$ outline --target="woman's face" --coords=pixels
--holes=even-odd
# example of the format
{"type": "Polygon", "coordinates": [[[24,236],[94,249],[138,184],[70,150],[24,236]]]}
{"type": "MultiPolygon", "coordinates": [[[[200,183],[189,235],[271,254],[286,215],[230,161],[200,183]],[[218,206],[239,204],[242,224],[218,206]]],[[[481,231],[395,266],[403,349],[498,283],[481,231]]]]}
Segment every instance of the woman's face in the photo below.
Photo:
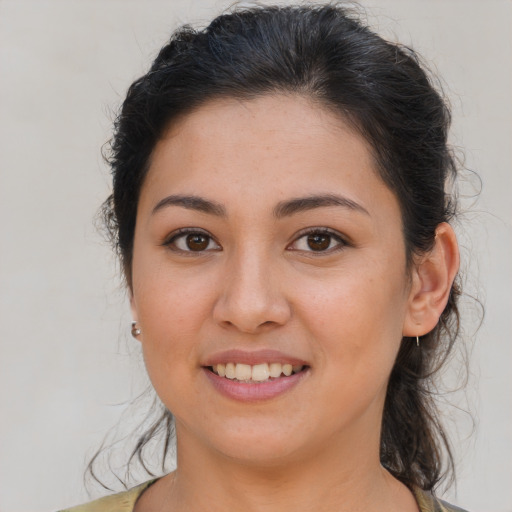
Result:
{"type": "Polygon", "coordinates": [[[379,432],[387,381],[399,347],[410,298],[400,211],[397,200],[378,175],[367,143],[332,114],[301,97],[275,95],[247,101],[223,100],[210,102],[176,123],[156,146],[140,196],[134,242],[132,310],[141,327],[144,358],[152,382],[162,401],[175,415],[179,450],[188,447],[254,462],[276,462],[338,449],[369,450],[378,457],[379,432]]]}

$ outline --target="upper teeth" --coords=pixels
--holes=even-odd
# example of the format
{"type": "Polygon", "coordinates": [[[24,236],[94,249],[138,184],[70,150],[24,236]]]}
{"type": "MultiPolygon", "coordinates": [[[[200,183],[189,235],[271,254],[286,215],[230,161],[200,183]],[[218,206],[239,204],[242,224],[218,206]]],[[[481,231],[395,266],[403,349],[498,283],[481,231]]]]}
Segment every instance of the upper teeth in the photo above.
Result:
{"type": "Polygon", "coordinates": [[[278,378],[283,374],[289,376],[302,370],[303,366],[298,365],[275,363],[264,363],[255,365],[251,365],[239,363],[230,363],[224,364],[220,363],[212,366],[213,371],[222,377],[244,381],[255,381],[260,382],[268,380],[270,378],[278,378]]]}

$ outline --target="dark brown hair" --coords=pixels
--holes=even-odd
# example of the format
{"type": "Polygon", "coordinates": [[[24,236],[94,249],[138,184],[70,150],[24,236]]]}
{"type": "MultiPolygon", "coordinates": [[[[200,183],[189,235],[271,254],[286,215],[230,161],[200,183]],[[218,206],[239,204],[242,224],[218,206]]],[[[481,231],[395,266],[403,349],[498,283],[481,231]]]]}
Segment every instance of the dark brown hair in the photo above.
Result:
{"type": "MultiPolygon", "coordinates": [[[[373,32],[345,8],[333,4],[313,5],[240,9],[216,18],[203,30],[181,27],[161,50],[148,72],[131,85],[116,122],[109,160],[113,177],[113,193],[104,204],[105,221],[120,256],[128,286],[131,282],[131,264],[137,203],[152,151],[167,125],[212,99],[224,97],[248,99],[263,95],[278,93],[303,95],[340,116],[370,143],[380,176],[399,200],[408,260],[433,248],[436,226],[452,218],[455,212],[455,201],[445,190],[458,169],[446,139],[451,119],[449,109],[412,50],[384,40],[373,32]]],[[[410,339],[403,339],[389,382],[383,415],[380,454],[382,465],[405,484],[432,490],[453,465],[449,447],[432,397],[434,375],[445,360],[458,334],[459,318],[456,302],[460,291],[455,283],[436,329],[421,338],[421,349],[410,339]]],[[[165,432],[164,459],[169,448],[172,422],[171,412],[165,412],[140,439],[131,456],[144,463],[143,448],[160,431],[165,432]]]]}

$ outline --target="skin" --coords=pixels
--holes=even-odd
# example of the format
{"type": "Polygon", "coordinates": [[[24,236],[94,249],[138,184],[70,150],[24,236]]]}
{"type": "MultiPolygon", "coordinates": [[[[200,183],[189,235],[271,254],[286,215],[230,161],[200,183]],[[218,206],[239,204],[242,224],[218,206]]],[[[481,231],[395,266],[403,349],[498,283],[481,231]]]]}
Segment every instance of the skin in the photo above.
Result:
{"type": "Polygon", "coordinates": [[[458,266],[458,253],[454,233],[446,223],[439,226],[434,250],[407,269],[400,211],[397,199],[378,176],[368,143],[332,114],[299,96],[265,96],[248,101],[222,100],[210,102],[174,124],[156,146],[138,204],[133,256],[131,302],[133,316],[139,323],[145,363],[155,390],[176,418],[178,469],[147,490],[138,501],[136,510],[186,510],[311,511],[417,511],[417,506],[411,492],[382,468],[379,461],[379,436],[386,385],[403,336],[423,335],[437,324],[458,266]],[[248,403],[234,400],[220,394],[205,376],[204,363],[216,353],[234,348],[249,351],[272,348],[307,362],[308,370],[295,387],[272,399],[248,403]],[[344,199],[336,204],[310,204],[308,210],[275,212],[279,206],[298,198],[335,195],[344,199]],[[177,229],[194,228],[205,236],[206,250],[192,251],[177,229]],[[304,231],[320,233],[327,228],[333,234],[326,250],[312,251],[304,231]],[[196,202],[164,201],[170,196],[194,196],[213,203],[217,210],[208,212],[196,202]]]}

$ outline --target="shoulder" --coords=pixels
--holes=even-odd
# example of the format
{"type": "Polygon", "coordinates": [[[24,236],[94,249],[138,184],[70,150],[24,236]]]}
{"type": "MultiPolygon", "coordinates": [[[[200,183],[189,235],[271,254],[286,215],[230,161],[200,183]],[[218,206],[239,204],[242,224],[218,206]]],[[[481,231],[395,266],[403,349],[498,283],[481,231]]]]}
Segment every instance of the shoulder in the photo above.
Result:
{"type": "Polygon", "coordinates": [[[419,505],[420,512],[467,512],[466,510],[450,504],[436,497],[431,493],[414,487],[413,492],[419,505]]]}
{"type": "Polygon", "coordinates": [[[439,502],[442,506],[444,511],[449,512],[468,512],[466,510],[456,506],[450,504],[442,500],[438,500],[439,502]]]}
{"type": "Polygon", "coordinates": [[[62,510],[61,512],[132,512],[137,500],[143,492],[146,489],[155,482],[155,480],[151,480],[129,490],[104,497],[85,504],[62,510]]]}

